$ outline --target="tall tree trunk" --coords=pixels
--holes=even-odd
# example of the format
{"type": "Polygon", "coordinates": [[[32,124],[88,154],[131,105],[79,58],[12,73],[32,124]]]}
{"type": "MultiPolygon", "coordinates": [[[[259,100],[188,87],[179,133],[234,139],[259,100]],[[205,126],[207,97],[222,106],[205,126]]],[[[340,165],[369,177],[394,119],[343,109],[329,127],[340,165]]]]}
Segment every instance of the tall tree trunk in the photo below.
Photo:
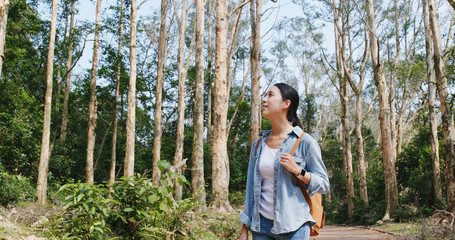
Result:
{"type": "Polygon", "coordinates": [[[0,0],[0,78],[1,76],[2,70],[2,66],[5,59],[4,53],[5,47],[5,41],[7,26],[8,11],[9,5],[10,5],[9,0],[0,0]]]}
{"type": "Polygon", "coordinates": [[[90,92],[89,114],[88,123],[87,146],[86,172],[86,182],[92,184],[94,183],[93,158],[96,136],[95,132],[97,113],[96,90],[96,79],[98,60],[99,38],[99,30],[101,10],[101,4],[102,0],[97,0],[96,12],[95,35],[94,40],[93,55],[91,75],[90,92]]]}
{"type": "Polygon", "coordinates": [[[346,179],[346,201],[348,209],[347,214],[350,219],[354,214],[354,191],[353,176],[352,157],[349,124],[349,97],[347,83],[352,81],[346,58],[346,34],[349,30],[348,21],[349,23],[349,17],[345,12],[341,12],[344,7],[345,3],[341,0],[337,9],[335,0],[333,2],[335,39],[336,59],[336,63],[338,75],[339,87],[339,95],[341,107],[341,115],[340,115],[342,127],[343,157],[343,169],[346,179]],[[339,25],[341,20],[341,26],[339,25]]]}
{"type": "Polygon", "coordinates": [[[216,212],[232,212],[233,210],[228,201],[229,183],[229,171],[227,151],[227,141],[226,134],[227,114],[228,104],[226,100],[227,92],[227,69],[226,65],[227,51],[227,25],[228,21],[227,16],[227,0],[218,0],[216,3],[216,40],[215,71],[214,92],[215,96],[214,109],[213,147],[212,150],[212,198],[211,209],[216,212]]]}
{"type": "Polygon", "coordinates": [[[134,158],[135,154],[134,150],[136,137],[135,134],[135,126],[136,116],[135,112],[136,108],[136,77],[137,73],[136,60],[136,40],[137,18],[137,13],[136,0],[131,0],[131,14],[130,37],[130,73],[128,95],[128,107],[126,129],[127,133],[126,140],[126,147],[124,169],[124,176],[132,176],[134,173],[134,158]]]}
{"type": "Polygon", "coordinates": [[[439,206],[442,204],[442,192],[440,170],[439,145],[437,125],[437,121],[435,112],[436,90],[437,88],[434,71],[434,66],[432,56],[433,56],[432,35],[428,20],[428,9],[427,0],[422,0],[423,19],[425,30],[425,41],[426,57],[427,75],[427,79],[429,91],[429,107],[430,129],[431,158],[433,163],[433,187],[435,203],[439,206]]]}
{"type": "Polygon", "coordinates": [[[203,148],[204,138],[204,127],[203,123],[204,117],[204,56],[203,48],[204,44],[204,0],[196,0],[196,51],[195,62],[196,68],[195,91],[194,113],[193,126],[194,135],[193,135],[192,158],[192,192],[196,197],[197,202],[201,205],[201,210],[206,209],[206,194],[204,186],[204,161],[203,156],[204,152],[203,148]]]}
{"type": "Polygon", "coordinates": [[[73,49],[73,37],[74,33],[75,15],[75,10],[76,0],[72,0],[71,13],[70,27],[69,31],[68,44],[67,58],[65,80],[64,99],[62,115],[62,119],[60,133],[59,141],[64,142],[66,138],[67,133],[68,117],[68,106],[69,96],[71,81],[71,72],[73,49]]]}
{"type": "Polygon", "coordinates": [[[58,0],[53,0],[52,5],[52,16],[50,32],[49,49],[47,59],[46,91],[45,98],[44,116],[40,158],[38,174],[37,185],[37,202],[45,205],[47,198],[47,181],[49,158],[50,131],[51,117],[51,107],[52,92],[53,78],[54,56],[55,43],[56,27],[57,18],[58,0]]]}
{"type": "MultiPolygon", "coordinates": [[[[176,146],[173,165],[176,166],[180,165],[183,159],[184,136],[185,104],[185,82],[186,78],[185,59],[185,51],[184,53],[185,45],[186,22],[187,18],[187,0],[182,0],[182,8],[180,21],[179,36],[178,61],[178,71],[179,75],[178,90],[178,113],[176,139],[176,146]]],[[[174,186],[174,199],[181,199],[183,191],[183,186],[175,179],[174,186]]],[[[180,176],[182,173],[182,168],[177,168],[177,172],[180,176]]]]}
{"type": "Polygon", "coordinates": [[[434,0],[429,0],[429,21],[432,32],[432,36],[434,51],[434,65],[436,80],[441,106],[442,128],[444,136],[444,153],[446,166],[445,177],[446,175],[447,194],[448,210],[455,213],[455,129],[453,115],[450,105],[450,100],[448,96],[447,89],[448,85],[446,76],[445,75],[445,65],[443,57],[443,53],[441,47],[441,38],[438,19],[436,6],[434,0]]]}
{"type": "Polygon", "coordinates": [[[158,183],[160,176],[160,171],[158,168],[158,162],[160,159],[161,144],[162,130],[162,99],[164,80],[164,69],[166,62],[166,44],[167,32],[166,21],[168,5],[168,0],[161,0],[161,19],[159,40],[158,47],[158,56],[157,79],[156,96],[154,126],[154,133],[153,156],[153,169],[152,178],[155,183],[158,183]]]}
{"type": "Polygon", "coordinates": [[[208,89],[207,94],[207,142],[211,145],[212,141],[213,127],[212,121],[213,123],[212,116],[212,84],[213,62],[213,47],[212,43],[213,43],[212,39],[213,19],[214,6],[212,0],[208,0],[209,15],[208,20],[208,47],[207,51],[208,55],[207,72],[208,72],[207,77],[208,75],[207,82],[208,89]]]}
{"type": "Polygon", "coordinates": [[[379,41],[377,35],[375,20],[374,5],[372,0],[367,0],[367,22],[369,31],[370,49],[375,85],[378,92],[379,100],[379,118],[381,133],[381,146],[383,161],[386,202],[387,208],[383,220],[389,220],[394,211],[397,207],[398,203],[398,193],[396,177],[395,162],[395,155],[393,151],[393,147],[391,137],[390,124],[390,117],[387,109],[389,105],[388,100],[387,84],[386,83],[382,65],[381,65],[379,57],[379,41]]]}
{"type": "Polygon", "coordinates": [[[260,52],[260,27],[262,12],[262,0],[251,0],[250,5],[251,32],[251,48],[250,55],[251,77],[251,114],[250,137],[250,143],[251,145],[258,136],[261,125],[260,119],[261,109],[260,82],[260,63],[261,59],[260,52]]]}
{"type": "Polygon", "coordinates": [[[112,193],[113,191],[112,186],[115,180],[116,176],[115,177],[116,171],[116,145],[117,141],[118,123],[118,104],[120,92],[120,86],[121,68],[122,58],[123,26],[124,10],[125,0],[121,0],[120,11],[119,31],[118,35],[119,39],[118,48],[118,55],[116,75],[116,83],[115,100],[113,118],[113,128],[111,148],[111,160],[110,167],[109,178],[108,182],[110,187],[109,188],[112,193]]]}

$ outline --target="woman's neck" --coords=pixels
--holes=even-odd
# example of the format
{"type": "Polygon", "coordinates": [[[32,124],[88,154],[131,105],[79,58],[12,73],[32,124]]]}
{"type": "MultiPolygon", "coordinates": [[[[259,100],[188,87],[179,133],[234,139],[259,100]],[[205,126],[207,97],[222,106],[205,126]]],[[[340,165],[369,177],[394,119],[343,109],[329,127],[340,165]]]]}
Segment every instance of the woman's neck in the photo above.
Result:
{"type": "Polygon", "coordinates": [[[271,134],[269,135],[275,136],[279,136],[286,135],[292,131],[293,127],[287,120],[288,119],[273,119],[275,120],[271,120],[272,125],[271,134]]]}

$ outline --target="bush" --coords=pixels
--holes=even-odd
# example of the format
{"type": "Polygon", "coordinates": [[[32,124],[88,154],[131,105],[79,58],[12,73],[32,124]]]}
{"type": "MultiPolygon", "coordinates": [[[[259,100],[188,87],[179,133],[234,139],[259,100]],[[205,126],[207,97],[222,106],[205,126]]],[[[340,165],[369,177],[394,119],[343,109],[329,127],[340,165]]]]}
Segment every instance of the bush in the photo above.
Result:
{"type": "Polygon", "coordinates": [[[10,204],[17,203],[23,201],[32,201],[35,199],[36,191],[35,187],[31,182],[29,178],[18,175],[12,175],[8,173],[4,172],[0,172],[0,205],[5,207],[10,204]]]}
{"type": "Polygon", "coordinates": [[[64,202],[64,211],[62,215],[62,222],[64,231],[71,236],[82,239],[106,239],[109,235],[111,231],[106,222],[107,217],[111,214],[111,210],[108,205],[111,200],[107,198],[109,191],[102,185],[95,185],[84,183],[78,183],[74,184],[63,185],[59,191],[66,195],[64,202]]]}

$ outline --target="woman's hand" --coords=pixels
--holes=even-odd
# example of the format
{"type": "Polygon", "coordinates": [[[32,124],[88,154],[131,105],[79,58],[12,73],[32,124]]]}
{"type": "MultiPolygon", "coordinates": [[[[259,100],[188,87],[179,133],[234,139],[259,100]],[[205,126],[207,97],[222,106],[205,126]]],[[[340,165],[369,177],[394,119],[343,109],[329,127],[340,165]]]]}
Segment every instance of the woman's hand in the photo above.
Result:
{"type": "Polygon", "coordinates": [[[240,240],[248,240],[248,229],[245,224],[242,224],[242,228],[241,235],[239,239],[240,240]]]}
{"type": "Polygon", "coordinates": [[[283,153],[281,156],[280,164],[287,169],[287,170],[295,175],[297,175],[301,172],[302,168],[299,166],[297,164],[294,157],[291,155],[287,153],[283,153]]]}

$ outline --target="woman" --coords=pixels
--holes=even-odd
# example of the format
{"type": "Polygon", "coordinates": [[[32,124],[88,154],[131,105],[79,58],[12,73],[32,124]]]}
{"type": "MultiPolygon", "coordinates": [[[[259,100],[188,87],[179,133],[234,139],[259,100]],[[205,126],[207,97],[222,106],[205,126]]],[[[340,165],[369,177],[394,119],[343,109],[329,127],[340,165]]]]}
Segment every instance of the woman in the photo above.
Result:
{"type": "Polygon", "coordinates": [[[240,219],[243,224],[240,240],[248,240],[248,229],[252,231],[253,240],[268,239],[309,239],[310,228],[315,222],[310,213],[309,207],[298,185],[297,180],[305,183],[310,196],[316,193],[325,194],[329,189],[329,182],[326,169],[321,157],[319,145],[310,135],[303,132],[297,113],[299,98],[297,91],[285,83],[278,83],[270,88],[263,99],[262,110],[262,116],[270,120],[273,129],[261,132],[262,137],[261,141],[256,140],[251,148],[246,189],[245,207],[240,219]],[[295,142],[302,134],[304,135],[295,153],[292,157],[289,153],[295,142]]]}

